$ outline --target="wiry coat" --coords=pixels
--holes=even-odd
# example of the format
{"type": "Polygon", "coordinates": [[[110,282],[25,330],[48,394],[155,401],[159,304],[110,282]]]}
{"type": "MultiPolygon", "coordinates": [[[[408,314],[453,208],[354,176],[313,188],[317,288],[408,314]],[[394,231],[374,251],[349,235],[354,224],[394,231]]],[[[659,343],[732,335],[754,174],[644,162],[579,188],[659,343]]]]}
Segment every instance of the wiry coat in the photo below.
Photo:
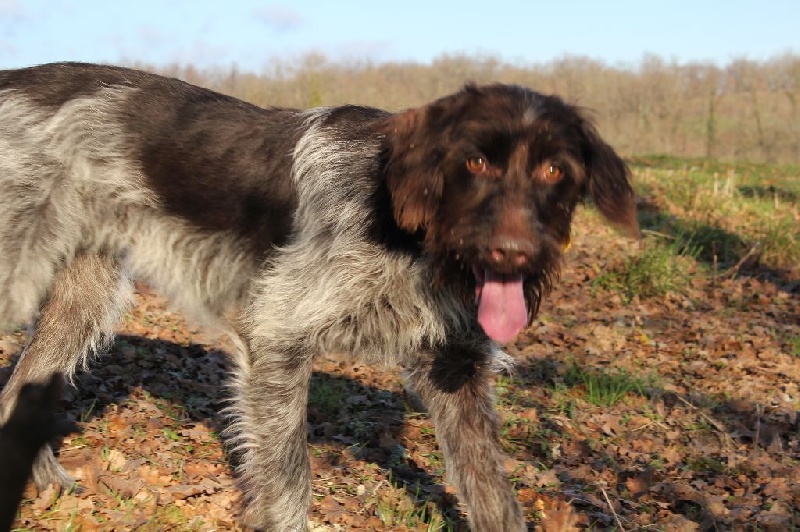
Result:
{"type": "MultiPolygon", "coordinates": [[[[554,98],[512,86],[472,87],[426,106],[395,115],[376,109],[353,106],[310,110],[264,109],[175,80],[123,68],[67,63],[0,72],[0,324],[12,325],[37,319],[35,332],[2,396],[3,416],[10,410],[23,383],[43,381],[54,371],[68,374],[112,337],[113,325],[130,300],[133,279],[142,279],[194,314],[216,322],[240,341],[235,360],[232,442],[242,457],[238,472],[246,495],[245,523],[266,530],[304,530],[311,491],[306,444],[306,403],[313,356],[321,352],[348,352],[360,357],[405,364],[410,383],[429,407],[451,477],[468,509],[475,530],[525,530],[522,514],[504,472],[488,376],[508,359],[498,347],[534,315],[558,268],[575,204],[589,191],[603,215],[635,232],[632,196],[624,164],[577,110],[554,98]]],[[[34,476],[38,484],[69,481],[48,448],[39,458],[34,476]]]]}

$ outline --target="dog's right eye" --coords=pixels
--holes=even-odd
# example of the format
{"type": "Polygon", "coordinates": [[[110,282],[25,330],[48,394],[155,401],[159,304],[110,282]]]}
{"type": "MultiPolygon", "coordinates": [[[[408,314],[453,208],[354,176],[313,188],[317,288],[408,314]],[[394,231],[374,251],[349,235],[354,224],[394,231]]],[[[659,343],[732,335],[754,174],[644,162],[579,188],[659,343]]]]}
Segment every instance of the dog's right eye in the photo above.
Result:
{"type": "Polygon", "coordinates": [[[467,159],[466,164],[467,168],[471,173],[476,174],[481,174],[486,172],[488,166],[485,158],[480,156],[475,156],[467,159]]]}

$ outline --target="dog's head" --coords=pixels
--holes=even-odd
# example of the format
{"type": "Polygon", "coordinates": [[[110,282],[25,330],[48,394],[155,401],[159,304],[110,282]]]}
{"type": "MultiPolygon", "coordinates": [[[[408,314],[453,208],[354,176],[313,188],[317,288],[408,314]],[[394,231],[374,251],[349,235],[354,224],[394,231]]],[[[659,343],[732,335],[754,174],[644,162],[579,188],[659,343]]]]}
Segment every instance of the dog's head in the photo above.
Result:
{"type": "Polygon", "coordinates": [[[385,141],[385,176],[396,224],[409,233],[423,232],[427,252],[435,255],[446,280],[457,276],[477,303],[477,318],[487,336],[501,343],[509,342],[536,314],[541,296],[548,289],[570,240],[570,227],[574,206],[586,195],[590,195],[599,211],[611,222],[631,234],[638,234],[633,193],[630,185],[628,168],[579,110],[554,96],[546,96],[518,86],[493,85],[482,87],[471,86],[424,107],[396,114],[381,126],[385,141]]]}

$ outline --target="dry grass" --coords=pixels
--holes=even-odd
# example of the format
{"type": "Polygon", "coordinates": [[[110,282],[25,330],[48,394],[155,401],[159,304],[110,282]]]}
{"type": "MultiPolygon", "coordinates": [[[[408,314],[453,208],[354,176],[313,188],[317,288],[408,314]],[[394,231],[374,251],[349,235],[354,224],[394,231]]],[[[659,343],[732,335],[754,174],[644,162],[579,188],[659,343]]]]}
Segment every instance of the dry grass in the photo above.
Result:
{"type": "Polygon", "coordinates": [[[238,71],[234,68],[200,71],[190,65],[159,69],[165,73],[239,97],[257,104],[299,107],[356,103],[396,110],[421,104],[458,89],[466,82],[486,83],[497,82],[522,84],[546,93],[554,93],[591,110],[603,133],[616,148],[627,154],[666,153],[683,156],[707,156],[789,163],[800,159],[800,56],[787,54],[760,62],[736,60],[722,67],[708,63],[677,64],[652,56],[644,57],[640,64],[628,69],[614,67],[582,57],[566,57],[540,65],[508,64],[491,57],[443,56],[428,65],[405,63],[373,64],[369,63],[335,64],[320,55],[311,55],[291,63],[274,62],[267,72],[259,74],[238,71]]]}

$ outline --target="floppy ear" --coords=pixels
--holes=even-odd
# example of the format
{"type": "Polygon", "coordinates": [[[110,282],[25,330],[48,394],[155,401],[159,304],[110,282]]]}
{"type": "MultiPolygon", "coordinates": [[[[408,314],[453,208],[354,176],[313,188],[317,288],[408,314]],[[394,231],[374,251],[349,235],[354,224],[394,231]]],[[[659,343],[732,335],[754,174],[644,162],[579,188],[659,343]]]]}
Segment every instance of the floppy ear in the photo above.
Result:
{"type": "Polygon", "coordinates": [[[630,170],[626,164],[606,142],[602,140],[593,126],[588,123],[584,123],[584,131],[587,140],[584,149],[584,157],[587,173],[589,177],[588,190],[598,210],[607,220],[630,236],[636,238],[640,236],[636,215],[635,196],[630,183],[630,170]]]}
{"type": "Polygon", "coordinates": [[[399,227],[411,233],[430,225],[434,218],[442,196],[443,178],[440,168],[441,153],[437,148],[437,135],[430,126],[431,121],[430,107],[409,110],[391,117],[381,127],[384,139],[384,175],[391,199],[394,218],[399,227]]]}

